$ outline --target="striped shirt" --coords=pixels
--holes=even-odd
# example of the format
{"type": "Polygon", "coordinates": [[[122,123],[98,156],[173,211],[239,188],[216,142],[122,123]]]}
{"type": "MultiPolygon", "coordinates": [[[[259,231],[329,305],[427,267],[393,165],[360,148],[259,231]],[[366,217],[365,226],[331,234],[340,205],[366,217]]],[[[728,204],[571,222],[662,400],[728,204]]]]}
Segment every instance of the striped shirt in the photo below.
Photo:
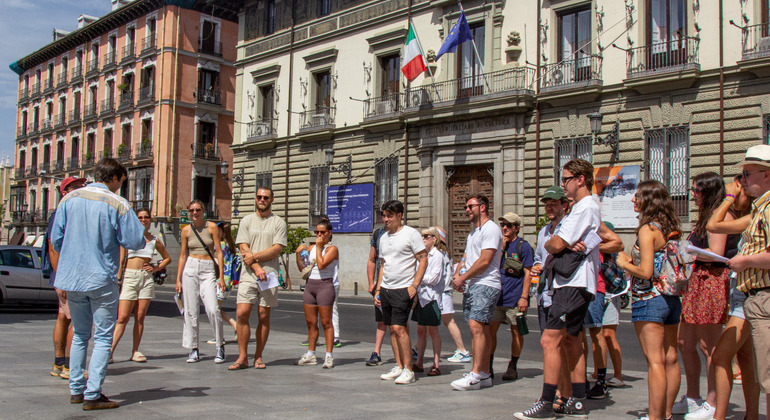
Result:
{"type": "MultiPolygon", "coordinates": [[[[749,227],[742,233],[742,246],[740,252],[741,255],[754,255],[762,252],[766,252],[768,247],[768,238],[767,231],[770,221],[770,190],[752,202],[751,221],[749,227]]],[[[747,292],[752,289],[756,289],[770,287],[770,274],[768,270],[757,268],[749,268],[737,274],[737,289],[743,292],[747,292]]]]}

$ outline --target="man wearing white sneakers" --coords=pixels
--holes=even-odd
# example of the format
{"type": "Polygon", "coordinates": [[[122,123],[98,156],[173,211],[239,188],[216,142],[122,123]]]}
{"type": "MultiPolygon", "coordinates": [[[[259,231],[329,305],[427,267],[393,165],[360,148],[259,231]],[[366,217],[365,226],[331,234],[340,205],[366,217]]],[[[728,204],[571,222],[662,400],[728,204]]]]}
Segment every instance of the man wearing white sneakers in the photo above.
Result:
{"type": "Polygon", "coordinates": [[[400,201],[392,200],[382,204],[382,218],[385,231],[380,238],[379,247],[382,264],[378,282],[375,288],[374,305],[381,306],[384,325],[389,327],[396,364],[389,372],[379,377],[384,380],[395,380],[395,384],[408,384],[416,381],[412,370],[411,343],[407,328],[409,316],[417,291],[427,267],[427,253],[420,233],[412,227],[402,225],[404,206],[400,201]]]}
{"type": "Polygon", "coordinates": [[[501,276],[499,270],[502,252],[503,236],[501,230],[495,222],[489,219],[489,201],[486,196],[476,195],[467,200],[465,210],[472,227],[467,240],[465,253],[455,273],[453,284],[456,290],[464,291],[463,302],[464,316],[469,325],[472,337],[473,364],[471,372],[466,373],[463,377],[450,383],[454,390],[475,390],[492,386],[490,366],[491,335],[489,325],[501,292],[501,276]]]}

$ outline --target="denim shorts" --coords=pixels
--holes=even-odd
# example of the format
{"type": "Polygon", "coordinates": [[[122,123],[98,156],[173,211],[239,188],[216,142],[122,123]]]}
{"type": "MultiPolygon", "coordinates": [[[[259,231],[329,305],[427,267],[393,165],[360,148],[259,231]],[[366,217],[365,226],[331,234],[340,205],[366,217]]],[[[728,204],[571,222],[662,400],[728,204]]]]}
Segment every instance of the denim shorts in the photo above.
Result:
{"type": "Polygon", "coordinates": [[[463,309],[465,321],[473,320],[485,324],[489,324],[497,304],[501,290],[480,284],[474,284],[469,286],[467,292],[463,296],[463,309]]]}
{"type": "Polygon", "coordinates": [[[607,303],[605,301],[605,293],[597,292],[594,300],[590,302],[587,312],[584,319],[584,328],[600,328],[603,324],[604,313],[607,307],[607,303]]]}
{"type": "Polygon", "coordinates": [[[746,299],[747,295],[744,293],[733,288],[730,293],[729,306],[729,310],[728,315],[739,318],[744,320],[746,319],[744,314],[743,305],[746,299]]]}
{"type": "Polygon", "coordinates": [[[632,322],[644,321],[661,323],[664,325],[674,325],[679,324],[682,310],[681,302],[678,296],[659,295],[653,298],[637,301],[632,304],[632,322]]]}

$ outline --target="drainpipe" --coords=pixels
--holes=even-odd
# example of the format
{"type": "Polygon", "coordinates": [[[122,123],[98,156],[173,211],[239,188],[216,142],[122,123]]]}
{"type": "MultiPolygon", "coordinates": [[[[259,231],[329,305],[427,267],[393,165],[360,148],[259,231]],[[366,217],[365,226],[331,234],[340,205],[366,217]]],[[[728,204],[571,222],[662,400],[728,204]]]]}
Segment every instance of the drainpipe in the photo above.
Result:
{"type": "MultiPolygon", "coordinates": [[[[166,41],[166,38],[165,23],[162,27],[161,45],[159,87],[159,99],[157,127],[154,131],[156,132],[156,140],[152,146],[155,151],[154,155],[155,157],[153,165],[153,185],[153,196],[156,197],[154,205],[152,207],[152,211],[157,219],[159,213],[159,207],[157,201],[157,194],[159,190],[160,182],[158,175],[160,171],[160,135],[162,128],[162,120],[160,117],[160,103],[162,99],[163,83],[164,78],[162,76],[165,72],[165,56],[162,51],[166,41]]],[[[164,6],[163,10],[164,24],[168,10],[168,6],[164,6]]]]}
{"type": "Polygon", "coordinates": [[[284,217],[288,224],[289,212],[289,179],[290,149],[289,140],[291,136],[291,128],[293,88],[293,67],[294,59],[295,19],[296,1],[292,0],[292,5],[290,31],[290,43],[289,52],[290,56],[289,73],[288,99],[287,110],[287,128],[285,144],[286,151],[285,166],[285,179],[284,212],[284,217]]]}
{"type": "MultiPolygon", "coordinates": [[[[541,118],[539,106],[540,73],[541,59],[540,27],[541,13],[541,0],[536,0],[537,10],[537,18],[538,25],[536,30],[537,34],[536,41],[536,87],[535,93],[536,97],[535,102],[535,120],[536,118],[535,134],[536,160],[535,158],[536,170],[535,175],[536,179],[535,188],[535,203],[538,202],[539,195],[540,155],[540,128],[541,118]]],[[[535,204],[535,223],[539,217],[539,206],[535,204]]]]}
{"type": "Polygon", "coordinates": [[[724,35],[724,12],[722,8],[724,0],[719,0],[719,175],[724,175],[725,157],[724,158],[725,144],[725,74],[724,35]]]}
{"type": "MultiPolygon", "coordinates": [[[[404,148],[405,152],[404,163],[404,189],[403,187],[404,205],[403,224],[407,224],[408,218],[408,212],[407,208],[408,204],[408,193],[409,171],[409,148],[408,129],[408,125],[406,121],[404,121],[404,134],[405,144],[404,148]]],[[[409,0],[407,8],[408,20],[408,25],[411,25],[411,13],[412,1],[409,0]]],[[[407,81],[407,92],[409,92],[410,81],[407,81]]]]}
{"type": "Polygon", "coordinates": [[[176,142],[176,119],[177,89],[179,84],[178,69],[178,59],[180,44],[179,38],[181,35],[180,25],[181,11],[179,7],[176,7],[177,17],[176,31],[174,41],[174,62],[173,71],[172,108],[171,116],[172,120],[171,125],[171,146],[169,150],[173,163],[167,166],[168,181],[167,184],[170,188],[169,200],[167,200],[167,214],[171,215],[174,202],[177,202],[175,193],[178,188],[177,184],[173,180],[175,175],[173,170],[177,164],[176,142]]]}

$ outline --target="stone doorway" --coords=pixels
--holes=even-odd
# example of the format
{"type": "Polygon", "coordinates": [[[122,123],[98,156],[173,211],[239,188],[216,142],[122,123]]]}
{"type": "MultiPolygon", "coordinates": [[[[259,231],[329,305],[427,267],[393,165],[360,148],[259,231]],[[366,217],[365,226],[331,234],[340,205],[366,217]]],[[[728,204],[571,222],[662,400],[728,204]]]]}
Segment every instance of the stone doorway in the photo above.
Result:
{"type": "Polygon", "coordinates": [[[494,199],[493,194],[494,180],[492,175],[493,165],[480,165],[478,166],[460,166],[447,168],[447,179],[449,219],[450,250],[455,263],[459,262],[464,252],[467,238],[470,231],[470,224],[465,212],[465,206],[467,199],[470,195],[483,194],[490,200],[489,216],[491,220],[495,220],[493,214],[494,199]]]}

